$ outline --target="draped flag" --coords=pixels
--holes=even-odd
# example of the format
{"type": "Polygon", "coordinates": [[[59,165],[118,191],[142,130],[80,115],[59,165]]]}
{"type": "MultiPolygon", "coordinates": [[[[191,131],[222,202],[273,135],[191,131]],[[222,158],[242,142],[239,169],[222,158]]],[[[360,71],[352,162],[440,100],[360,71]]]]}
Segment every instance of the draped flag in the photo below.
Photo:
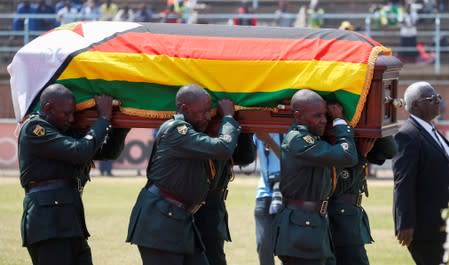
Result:
{"type": "Polygon", "coordinates": [[[11,75],[11,85],[16,116],[19,121],[36,106],[35,101],[41,90],[47,85],[55,82],[63,84],[75,93],[78,111],[94,106],[93,96],[104,93],[109,94],[121,102],[121,111],[126,114],[152,118],[168,118],[175,110],[175,95],[180,86],[192,83],[199,84],[208,90],[214,102],[219,99],[230,98],[240,109],[251,108],[273,108],[289,99],[299,89],[307,88],[315,91],[328,100],[337,100],[343,105],[346,117],[352,125],[356,125],[362,111],[372,80],[375,62],[379,55],[391,55],[391,51],[372,39],[354,32],[329,29],[225,26],[221,25],[196,25],[114,22],[78,22],[55,29],[41,36],[22,48],[16,55],[8,69],[11,75]],[[32,66],[31,61],[41,61],[32,66]]]}

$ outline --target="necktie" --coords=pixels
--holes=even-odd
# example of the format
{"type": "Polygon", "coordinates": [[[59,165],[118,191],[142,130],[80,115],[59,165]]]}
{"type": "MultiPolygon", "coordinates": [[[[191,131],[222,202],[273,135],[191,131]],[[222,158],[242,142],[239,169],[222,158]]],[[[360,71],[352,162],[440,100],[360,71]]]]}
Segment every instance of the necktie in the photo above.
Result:
{"type": "Polygon", "coordinates": [[[439,137],[439,136],[435,127],[433,127],[432,130],[434,134],[435,138],[436,137],[438,144],[447,158],[449,158],[449,157],[448,153],[447,153],[445,148],[439,137]]]}
{"type": "Polygon", "coordinates": [[[440,139],[436,129],[433,127],[432,130],[434,134],[434,136],[435,136],[440,147],[441,148],[442,148],[445,153],[445,149],[443,144],[440,139]]]}

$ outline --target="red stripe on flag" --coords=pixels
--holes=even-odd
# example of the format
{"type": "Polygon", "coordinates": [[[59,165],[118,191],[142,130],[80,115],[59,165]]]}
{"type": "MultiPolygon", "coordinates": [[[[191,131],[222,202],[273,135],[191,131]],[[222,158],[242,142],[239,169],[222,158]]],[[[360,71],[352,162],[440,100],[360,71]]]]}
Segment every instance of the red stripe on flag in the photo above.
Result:
{"type": "Polygon", "coordinates": [[[111,39],[92,47],[89,51],[128,53],[143,53],[151,55],[164,55],[172,57],[185,58],[217,60],[311,60],[336,61],[358,63],[367,63],[372,47],[371,45],[360,41],[313,39],[279,39],[257,38],[234,38],[201,36],[156,34],[148,33],[128,32],[111,39]]]}

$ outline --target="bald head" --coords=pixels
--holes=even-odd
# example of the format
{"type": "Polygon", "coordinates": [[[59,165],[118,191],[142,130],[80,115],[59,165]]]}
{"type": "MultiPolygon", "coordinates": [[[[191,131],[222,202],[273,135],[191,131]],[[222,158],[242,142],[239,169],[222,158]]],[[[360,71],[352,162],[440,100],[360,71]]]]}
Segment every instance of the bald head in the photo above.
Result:
{"type": "Polygon", "coordinates": [[[296,92],[293,96],[291,100],[291,107],[295,121],[299,125],[306,126],[309,131],[314,134],[318,136],[323,136],[325,129],[327,120],[326,119],[326,104],[320,95],[313,91],[307,89],[303,89],[296,92]]]}
{"type": "Polygon", "coordinates": [[[187,84],[189,85],[185,85],[180,88],[176,95],[176,105],[178,113],[180,110],[180,108],[183,104],[188,105],[198,102],[200,99],[209,98],[209,94],[208,93],[205,89],[198,85],[194,84],[187,84]]]}
{"type": "Polygon", "coordinates": [[[181,87],[178,92],[176,96],[176,107],[177,113],[183,114],[185,120],[191,124],[192,124],[195,130],[203,132],[207,129],[208,123],[211,118],[209,111],[211,106],[211,101],[210,97],[208,93],[205,89],[198,85],[193,84],[189,84],[181,87]]]}
{"type": "Polygon", "coordinates": [[[68,89],[64,86],[60,84],[54,84],[45,88],[41,94],[40,101],[41,107],[40,112],[45,120],[46,120],[58,129],[62,131],[65,131],[70,128],[71,125],[74,121],[75,103],[75,99],[73,93],[68,89]]]}
{"type": "Polygon", "coordinates": [[[58,100],[64,99],[65,100],[71,100],[75,101],[74,95],[73,94],[69,89],[64,86],[60,84],[52,84],[45,88],[41,94],[40,98],[40,102],[41,106],[43,106],[47,103],[53,103],[58,100]]]}
{"type": "Polygon", "coordinates": [[[317,93],[311,90],[305,89],[303,89],[298,91],[292,96],[291,101],[291,107],[292,111],[297,111],[301,109],[304,105],[313,103],[318,102],[324,102],[324,101],[321,96],[317,93]]]}

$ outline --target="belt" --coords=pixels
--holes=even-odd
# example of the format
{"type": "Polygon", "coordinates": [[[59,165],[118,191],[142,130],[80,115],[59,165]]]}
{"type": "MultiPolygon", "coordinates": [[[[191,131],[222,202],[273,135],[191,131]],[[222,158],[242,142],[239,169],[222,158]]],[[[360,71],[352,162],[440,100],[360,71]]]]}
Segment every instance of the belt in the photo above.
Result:
{"type": "Polygon", "coordinates": [[[291,199],[287,199],[287,208],[292,209],[302,209],[308,211],[321,213],[319,214],[324,215],[327,213],[328,202],[327,200],[321,201],[310,201],[291,199]]]}
{"type": "Polygon", "coordinates": [[[335,197],[335,201],[338,202],[349,203],[354,205],[358,207],[361,207],[362,200],[363,198],[363,194],[343,194],[335,197]]]}
{"type": "Polygon", "coordinates": [[[30,193],[41,191],[51,190],[60,188],[65,187],[69,187],[68,183],[63,179],[45,179],[47,180],[42,180],[30,181],[25,192],[30,193]]]}
{"type": "Polygon", "coordinates": [[[203,204],[204,206],[204,202],[197,204],[188,205],[178,199],[171,193],[165,190],[161,189],[155,185],[153,185],[155,184],[151,185],[146,189],[152,193],[159,196],[169,202],[176,206],[185,210],[192,214],[194,214],[200,209],[203,204]]]}

